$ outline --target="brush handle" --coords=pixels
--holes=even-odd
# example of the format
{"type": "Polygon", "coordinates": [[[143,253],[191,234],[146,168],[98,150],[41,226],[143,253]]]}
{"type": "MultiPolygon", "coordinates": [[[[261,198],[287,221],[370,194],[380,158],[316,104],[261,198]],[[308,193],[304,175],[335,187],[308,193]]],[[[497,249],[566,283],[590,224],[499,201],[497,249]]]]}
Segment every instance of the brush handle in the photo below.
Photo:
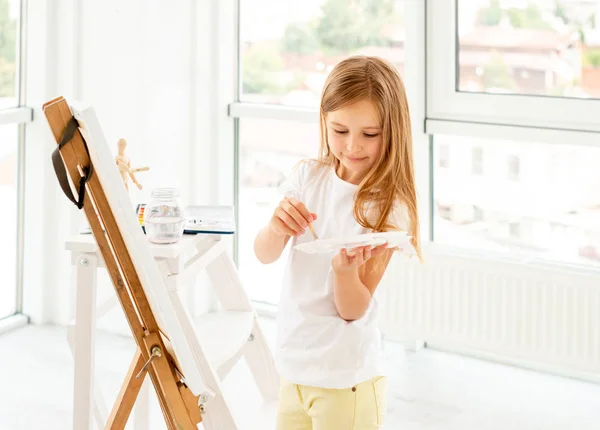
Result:
{"type": "Polygon", "coordinates": [[[312,225],[312,223],[309,223],[308,226],[315,240],[317,240],[319,239],[318,236],[315,231],[312,225]]]}

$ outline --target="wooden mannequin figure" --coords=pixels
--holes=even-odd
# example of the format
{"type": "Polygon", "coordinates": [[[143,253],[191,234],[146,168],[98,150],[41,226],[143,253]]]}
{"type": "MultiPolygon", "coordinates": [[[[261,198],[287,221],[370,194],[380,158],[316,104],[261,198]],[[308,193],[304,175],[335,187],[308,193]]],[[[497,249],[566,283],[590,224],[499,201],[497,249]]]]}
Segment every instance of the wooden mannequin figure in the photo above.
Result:
{"type": "Polygon", "coordinates": [[[143,171],[148,171],[150,167],[131,168],[130,158],[125,154],[127,143],[125,139],[121,138],[118,142],[118,154],[115,158],[116,163],[118,167],[124,184],[126,189],[129,190],[128,185],[129,177],[137,187],[141,190],[143,186],[136,180],[135,173],[143,171]]]}

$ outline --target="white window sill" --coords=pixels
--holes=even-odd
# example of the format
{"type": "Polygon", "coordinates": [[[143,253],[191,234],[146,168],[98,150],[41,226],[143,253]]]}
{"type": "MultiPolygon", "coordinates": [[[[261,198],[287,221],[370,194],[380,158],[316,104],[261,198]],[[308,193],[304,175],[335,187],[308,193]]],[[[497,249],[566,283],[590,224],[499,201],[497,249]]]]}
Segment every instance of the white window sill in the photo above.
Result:
{"type": "Polygon", "coordinates": [[[7,333],[17,328],[25,326],[29,323],[29,319],[26,315],[20,314],[17,314],[1,319],[0,320],[0,335],[7,333]]]}

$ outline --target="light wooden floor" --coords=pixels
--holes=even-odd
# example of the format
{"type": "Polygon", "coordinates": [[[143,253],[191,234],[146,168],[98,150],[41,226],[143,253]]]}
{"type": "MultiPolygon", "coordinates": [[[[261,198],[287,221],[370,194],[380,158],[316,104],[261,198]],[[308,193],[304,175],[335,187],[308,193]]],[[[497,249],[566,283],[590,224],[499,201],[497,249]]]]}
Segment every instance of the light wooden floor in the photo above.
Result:
{"type": "MultiPolygon", "coordinates": [[[[387,342],[386,347],[393,370],[389,385],[389,407],[384,430],[485,430],[585,430],[600,429],[600,385],[557,377],[426,349],[417,353],[405,353],[399,345],[387,342]]],[[[65,430],[71,428],[72,401],[72,361],[66,341],[64,328],[51,326],[28,326],[0,336],[0,430],[65,430]]],[[[273,428],[274,405],[261,405],[260,397],[244,364],[240,364],[226,380],[225,387],[241,423],[240,429],[268,430],[273,428]]],[[[130,338],[99,332],[97,339],[97,373],[103,390],[111,404],[134,351],[130,338]]],[[[152,413],[150,430],[165,428],[157,405],[152,413]]],[[[273,322],[262,319],[268,339],[273,340],[273,322]]]]}

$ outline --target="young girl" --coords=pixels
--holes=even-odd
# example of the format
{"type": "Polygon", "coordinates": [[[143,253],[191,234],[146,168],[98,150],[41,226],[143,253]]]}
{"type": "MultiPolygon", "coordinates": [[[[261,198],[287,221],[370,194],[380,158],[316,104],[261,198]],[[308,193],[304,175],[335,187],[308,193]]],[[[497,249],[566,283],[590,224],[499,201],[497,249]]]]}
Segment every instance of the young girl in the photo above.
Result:
{"type": "MultiPolygon", "coordinates": [[[[321,240],[371,232],[405,230],[412,238],[412,243],[419,255],[417,206],[412,157],[412,144],[409,111],[403,82],[394,67],[381,59],[361,56],[348,58],[335,66],[325,82],[320,108],[321,147],[318,159],[302,161],[284,184],[285,195],[267,225],[257,234],[254,247],[257,258],[264,264],[276,262],[291,237],[292,246],[315,239],[307,229],[310,223],[321,240]]],[[[373,296],[394,251],[384,244],[376,248],[360,247],[329,255],[304,253],[291,249],[286,269],[277,318],[278,330],[275,355],[282,382],[277,424],[278,430],[364,430],[380,428],[386,407],[384,360],[380,334],[376,324],[377,303],[373,296]]]]}

